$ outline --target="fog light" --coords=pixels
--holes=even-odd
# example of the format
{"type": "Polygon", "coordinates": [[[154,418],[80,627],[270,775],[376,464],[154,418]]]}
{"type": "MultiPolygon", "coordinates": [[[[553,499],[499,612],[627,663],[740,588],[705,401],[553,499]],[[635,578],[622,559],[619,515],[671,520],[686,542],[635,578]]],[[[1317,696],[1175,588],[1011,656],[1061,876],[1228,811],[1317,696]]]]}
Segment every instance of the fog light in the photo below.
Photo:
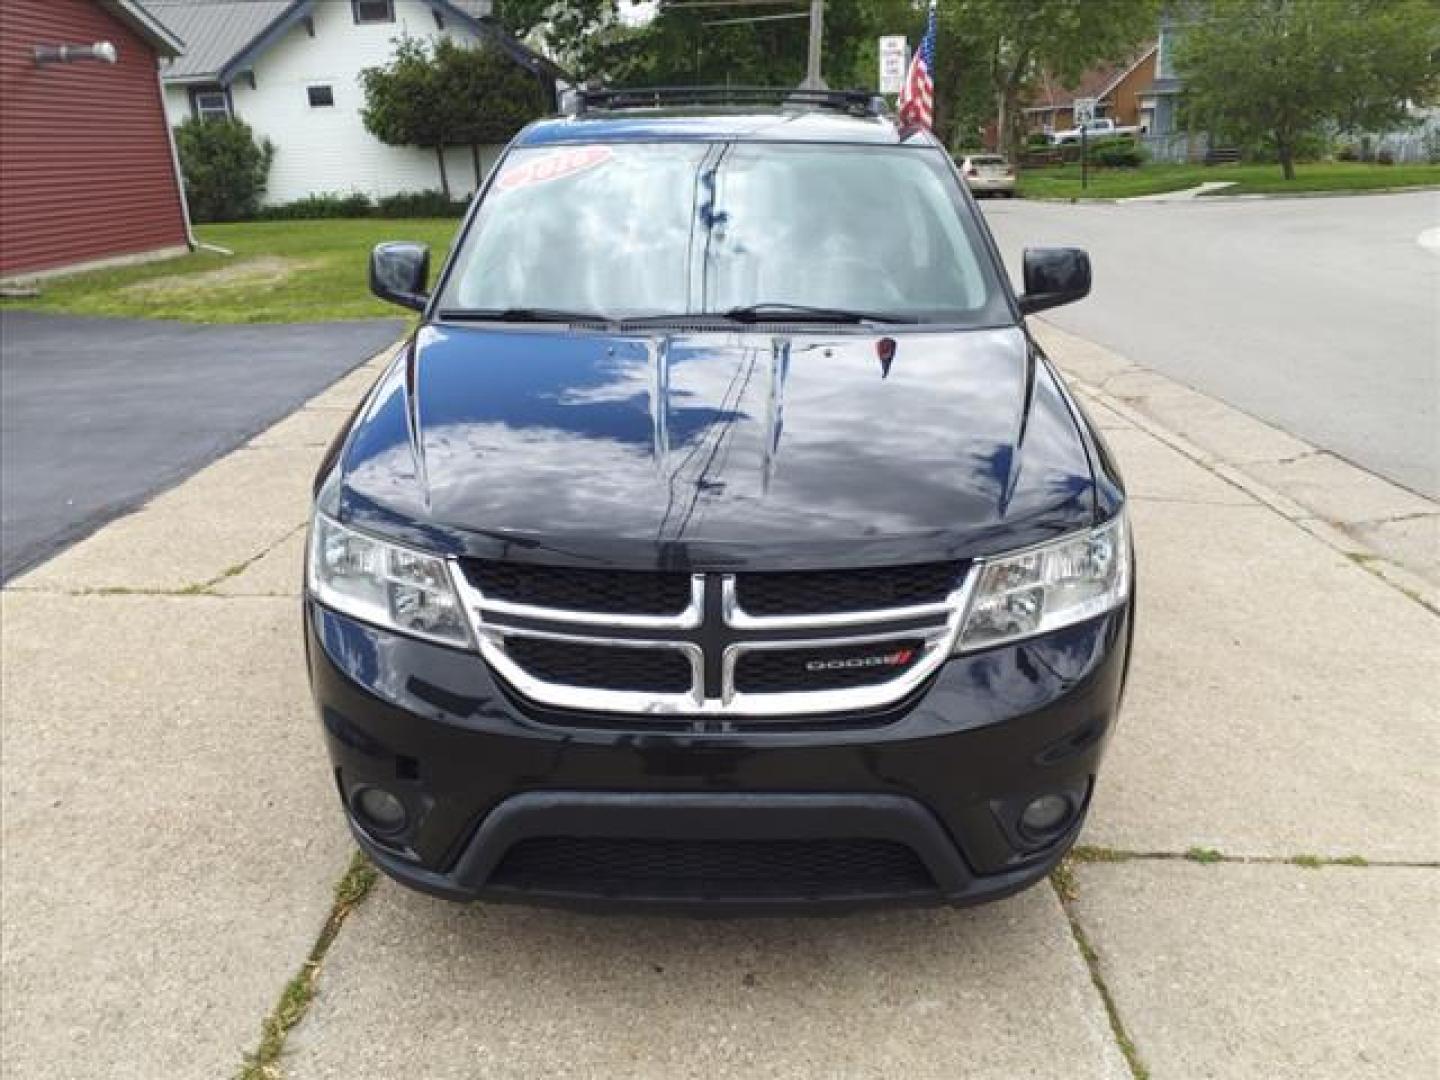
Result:
{"type": "Polygon", "coordinates": [[[408,816],[405,806],[398,798],[389,792],[377,787],[367,787],[360,790],[354,798],[355,809],[368,829],[380,833],[393,833],[403,829],[407,822],[408,816]]]}
{"type": "Polygon", "coordinates": [[[1020,818],[1020,829],[1029,837],[1038,839],[1050,836],[1062,830],[1069,822],[1072,816],[1072,802],[1067,796],[1060,794],[1047,794],[1030,801],[1025,807],[1020,818]]]}

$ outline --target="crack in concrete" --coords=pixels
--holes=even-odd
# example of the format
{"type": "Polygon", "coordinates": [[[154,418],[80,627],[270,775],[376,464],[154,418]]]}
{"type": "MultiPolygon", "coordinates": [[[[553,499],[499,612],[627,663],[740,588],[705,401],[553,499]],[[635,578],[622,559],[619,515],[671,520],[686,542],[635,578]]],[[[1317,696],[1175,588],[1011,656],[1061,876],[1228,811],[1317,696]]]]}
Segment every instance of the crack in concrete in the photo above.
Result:
{"type": "Polygon", "coordinates": [[[1339,527],[1348,529],[1353,528],[1376,526],[1426,519],[1440,519],[1440,509],[1429,511],[1414,511],[1377,518],[1363,519],[1341,523],[1331,522],[1339,527]]]}
{"type": "Polygon", "coordinates": [[[1372,869],[1440,869],[1440,861],[1381,859],[1372,859],[1359,855],[1337,856],[1319,856],[1305,853],[1281,856],[1249,855],[1229,855],[1217,850],[1196,847],[1183,851],[1139,851],[1078,844],[1067,856],[1068,862],[1078,865],[1140,861],[1185,861],[1203,864],[1288,865],[1311,869],[1339,866],[1372,869]]]}
{"type": "Polygon", "coordinates": [[[279,1080],[283,1076],[280,1061],[289,1032],[305,1017],[313,1000],[316,986],[324,960],[350,915],[368,896],[378,878],[378,871],[361,852],[356,851],[347,870],[336,884],[331,910],[303,964],[283,989],[274,1009],[262,1020],[260,1042],[255,1051],[247,1056],[235,1080],[279,1080]]]}
{"type": "Polygon", "coordinates": [[[1134,1080],[1149,1080],[1150,1073],[1124,1023],[1117,1004],[1100,969],[1100,957],[1085,934],[1072,905],[1075,895],[1072,882],[1068,881],[1061,869],[1051,874],[1050,883],[1056,894],[1076,946],[1085,964],[1093,986],[1101,1000],[1112,1034],[1134,1080]]]}

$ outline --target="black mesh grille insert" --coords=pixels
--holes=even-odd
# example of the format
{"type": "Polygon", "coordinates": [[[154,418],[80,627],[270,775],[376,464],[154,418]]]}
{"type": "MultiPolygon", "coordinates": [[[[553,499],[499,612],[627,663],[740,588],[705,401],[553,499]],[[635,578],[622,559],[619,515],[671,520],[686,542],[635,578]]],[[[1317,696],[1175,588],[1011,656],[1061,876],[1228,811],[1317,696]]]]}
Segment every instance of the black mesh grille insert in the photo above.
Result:
{"type": "Polygon", "coordinates": [[[607,690],[683,693],[690,690],[692,678],[690,662],[684,654],[674,649],[619,647],[513,636],[506,639],[505,652],[521,667],[533,676],[548,682],[607,690]]]}
{"type": "Polygon", "coordinates": [[[944,601],[961,579],[962,564],[946,562],[897,567],[820,571],[792,571],[742,574],[737,576],[737,591],[741,607],[752,616],[769,616],[804,614],[828,614],[917,605],[944,601]]]}
{"type": "Polygon", "coordinates": [[[684,611],[690,600],[690,576],[684,573],[603,570],[590,568],[565,568],[480,560],[464,560],[463,565],[468,580],[488,598],[543,607],[612,614],[675,615],[684,611]]]}
{"type": "Polygon", "coordinates": [[[917,640],[871,642],[861,645],[749,651],[741,654],[735,668],[735,688],[741,693],[771,693],[855,688],[886,682],[897,677],[921,658],[923,642],[917,640]]]}
{"type": "Polygon", "coordinates": [[[489,879],[493,885],[595,896],[702,897],[836,897],[874,895],[910,895],[934,891],[934,881],[922,861],[907,844],[877,839],[735,840],[546,837],[526,839],[511,847],[489,879]]]}

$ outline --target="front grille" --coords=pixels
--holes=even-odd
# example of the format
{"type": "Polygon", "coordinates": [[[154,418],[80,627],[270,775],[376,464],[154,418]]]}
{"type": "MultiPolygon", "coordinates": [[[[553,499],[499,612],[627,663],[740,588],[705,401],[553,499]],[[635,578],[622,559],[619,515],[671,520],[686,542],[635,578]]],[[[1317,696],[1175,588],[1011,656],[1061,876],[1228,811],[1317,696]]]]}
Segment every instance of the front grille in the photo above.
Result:
{"type": "Polygon", "coordinates": [[[506,641],[505,652],[518,664],[537,678],[549,683],[606,690],[639,691],[673,694],[688,692],[692,682],[692,667],[687,657],[678,650],[668,648],[616,647],[532,637],[516,636],[506,641]]]}
{"type": "Polygon", "coordinates": [[[958,585],[963,568],[959,563],[942,562],[896,567],[815,571],[787,571],[768,573],[748,573],[737,575],[737,595],[741,608],[750,616],[780,616],[804,614],[833,614],[943,603],[958,585]]]}
{"type": "Polygon", "coordinates": [[[751,650],[740,655],[734,674],[735,689],[742,693],[776,693],[840,689],[881,684],[893,679],[923,656],[924,641],[913,640],[879,641],[850,646],[751,650]]]}
{"type": "Polygon", "coordinates": [[[682,899],[723,897],[754,898],[781,896],[823,897],[916,895],[933,891],[936,883],[913,849],[899,842],[873,839],[746,840],[543,837],[523,840],[510,848],[491,876],[490,883],[517,889],[599,896],[639,896],[682,899]]]}
{"type": "Polygon", "coordinates": [[[667,717],[727,715],[746,720],[848,713],[876,716],[910,695],[941,667],[951,647],[966,565],[948,562],[870,569],[726,573],[676,573],[557,568],[464,559],[457,580],[482,653],[499,677],[521,696],[585,723],[584,714],[607,713],[659,721],[667,717]]]}
{"type": "Polygon", "coordinates": [[[657,615],[674,615],[684,611],[690,601],[690,575],[683,573],[654,572],[555,567],[482,560],[465,560],[462,565],[467,578],[487,599],[554,609],[612,614],[657,615]]]}

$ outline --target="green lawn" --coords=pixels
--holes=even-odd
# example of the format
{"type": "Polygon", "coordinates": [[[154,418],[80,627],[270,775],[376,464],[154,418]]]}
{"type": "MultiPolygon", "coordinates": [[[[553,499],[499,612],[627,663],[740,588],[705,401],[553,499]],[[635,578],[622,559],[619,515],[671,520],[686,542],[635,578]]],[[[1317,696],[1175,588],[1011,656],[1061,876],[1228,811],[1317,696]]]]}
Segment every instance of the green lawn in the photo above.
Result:
{"type": "Polygon", "coordinates": [[[432,245],[432,273],[448,250],[460,221],[452,219],[338,219],[206,225],[196,228],[198,239],[233,250],[233,257],[201,251],[164,261],[42,282],[40,298],[2,301],[4,308],[20,307],[77,314],[234,323],[307,321],[404,315],[402,309],[380,302],[369,295],[367,280],[368,253],[374,244],[387,239],[418,240],[432,245]]]}
{"type": "Polygon", "coordinates": [[[1062,199],[1087,198],[1119,198],[1160,193],[1193,187],[1208,181],[1231,181],[1235,185],[1216,194],[1273,193],[1379,189],[1428,185],[1440,186],[1440,165],[1382,165],[1337,162],[1298,165],[1295,181],[1285,181],[1278,165],[1237,164],[1213,166],[1154,164],[1135,169],[1112,169],[1092,171],[1089,187],[1082,190],[1079,164],[1020,171],[1019,190],[1024,197],[1062,199]]]}

